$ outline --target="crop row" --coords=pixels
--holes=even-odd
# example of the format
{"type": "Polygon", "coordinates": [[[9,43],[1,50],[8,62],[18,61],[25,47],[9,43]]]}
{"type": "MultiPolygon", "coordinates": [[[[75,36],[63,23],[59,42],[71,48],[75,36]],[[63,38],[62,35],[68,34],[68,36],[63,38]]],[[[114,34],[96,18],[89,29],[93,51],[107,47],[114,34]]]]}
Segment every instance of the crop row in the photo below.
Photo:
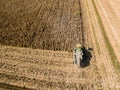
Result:
{"type": "Polygon", "coordinates": [[[1,18],[0,23],[1,27],[0,32],[0,42],[1,44],[17,46],[26,47],[38,48],[42,49],[59,50],[68,50],[68,51],[72,50],[76,43],[81,43],[81,37],[82,39],[81,30],[81,22],[79,5],[78,0],[68,0],[70,1],[58,0],[21,0],[23,1],[12,0],[12,1],[8,3],[2,1],[0,11],[1,13],[0,20],[1,18]]]}

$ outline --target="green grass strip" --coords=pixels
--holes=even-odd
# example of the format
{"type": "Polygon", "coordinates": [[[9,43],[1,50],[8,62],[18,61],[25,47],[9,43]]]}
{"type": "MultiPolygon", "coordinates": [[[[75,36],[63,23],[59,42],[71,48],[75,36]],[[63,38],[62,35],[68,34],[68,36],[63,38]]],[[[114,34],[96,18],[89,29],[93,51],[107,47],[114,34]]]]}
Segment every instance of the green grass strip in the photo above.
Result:
{"type": "MultiPolygon", "coordinates": [[[[97,49],[97,51],[100,55],[101,51],[100,53],[100,47],[96,36],[95,29],[93,25],[94,24],[91,24],[93,32],[93,34],[94,36],[97,49]]],[[[91,18],[90,10],[88,10],[89,16],[91,18]]],[[[89,8],[88,5],[89,7],[87,0],[86,1],[88,9],[89,8]]]]}
{"type": "Polygon", "coordinates": [[[94,36],[97,49],[97,51],[100,55],[100,52],[101,54],[99,44],[97,39],[94,26],[92,24],[92,28],[94,36]]]}
{"type": "Polygon", "coordinates": [[[93,5],[98,19],[99,25],[101,28],[103,36],[105,40],[106,45],[108,49],[112,62],[115,68],[119,73],[120,71],[120,64],[119,63],[116,55],[111,44],[110,43],[109,39],[106,34],[104,26],[99,13],[98,11],[94,0],[92,0],[93,5]]]}

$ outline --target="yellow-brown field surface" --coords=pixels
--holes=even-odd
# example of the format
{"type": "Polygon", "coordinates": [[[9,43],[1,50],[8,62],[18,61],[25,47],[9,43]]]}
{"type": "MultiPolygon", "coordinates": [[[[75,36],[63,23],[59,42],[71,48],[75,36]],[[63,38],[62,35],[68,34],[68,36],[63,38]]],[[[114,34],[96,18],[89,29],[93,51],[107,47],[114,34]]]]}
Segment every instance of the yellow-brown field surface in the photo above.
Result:
{"type": "Polygon", "coordinates": [[[120,9],[119,0],[102,0],[40,0],[0,0],[0,90],[120,90],[120,40],[119,42],[120,34],[120,9]],[[83,62],[81,62],[81,68],[76,67],[73,63],[73,50],[78,43],[81,43],[84,48],[83,62]]]}

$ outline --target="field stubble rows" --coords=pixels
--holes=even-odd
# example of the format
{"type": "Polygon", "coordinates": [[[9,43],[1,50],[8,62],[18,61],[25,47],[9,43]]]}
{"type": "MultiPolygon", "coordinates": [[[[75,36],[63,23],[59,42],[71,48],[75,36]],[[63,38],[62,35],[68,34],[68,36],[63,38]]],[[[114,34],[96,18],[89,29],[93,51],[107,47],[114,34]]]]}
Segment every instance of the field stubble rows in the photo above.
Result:
{"type": "MultiPolygon", "coordinates": [[[[19,48],[2,46],[2,51],[0,57],[1,57],[0,62],[0,82],[5,82],[11,85],[30,88],[35,89],[47,88],[52,89],[52,88],[57,89],[55,88],[64,89],[70,89],[70,90],[74,89],[95,90],[96,90],[96,88],[100,87],[100,78],[95,64],[94,62],[92,67],[88,67],[81,69],[74,67],[74,65],[72,65],[72,58],[71,53],[63,52],[59,52],[60,56],[62,54],[66,56],[68,58],[61,58],[55,57],[51,60],[51,56],[53,55],[46,57],[49,59],[43,59],[45,55],[45,54],[42,56],[34,55],[34,57],[29,58],[27,57],[33,55],[31,54],[37,51],[39,53],[44,52],[48,53],[49,52],[54,52],[52,51],[47,51],[28,49],[24,49],[23,52],[20,50],[24,48],[19,48]],[[21,59],[21,54],[26,51],[31,53],[28,54],[28,53],[24,56],[24,61],[22,57],[21,59]],[[48,63],[52,61],[55,61],[55,63],[48,63]],[[55,65],[56,62],[58,62],[58,65],[55,65]],[[12,50],[16,51],[17,52],[12,52],[12,50]],[[43,64],[41,62],[47,62],[43,64]],[[10,54],[13,53],[13,55],[10,54]],[[30,59],[32,58],[33,60],[30,59]],[[10,51],[11,49],[11,53],[10,51]],[[39,57],[39,61],[38,59],[39,57]],[[15,58],[16,57],[18,58],[15,58]],[[59,60],[60,59],[62,60],[59,60]],[[35,63],[36,62],[38,63],[35,63]]],[[[57,54],[57,51],[56,52],[57,54]]]]}

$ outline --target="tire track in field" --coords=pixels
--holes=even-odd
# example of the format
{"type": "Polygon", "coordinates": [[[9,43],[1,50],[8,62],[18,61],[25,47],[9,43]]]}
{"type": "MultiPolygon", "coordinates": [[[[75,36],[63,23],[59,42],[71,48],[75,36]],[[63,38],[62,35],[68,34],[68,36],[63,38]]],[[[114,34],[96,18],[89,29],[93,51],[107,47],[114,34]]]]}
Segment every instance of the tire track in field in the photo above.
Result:
{"type": "MultiPolygon", "coordinates": [[[[108,87],[104,87],[102,81],[102,80],[106,80],[106,74],[104,69],[103,71],[104,67],[103,61],[102,63],[100,56],[99,58],[99,56],[101,52],[99,47],[98,42],[96,38],[97,35],[99,38],[99,35],[95,34],[97,33],[94,33],[97,29],[98,28],[94,29],[93,24],[94,23],[96,23],[96,20],[94,20],[93,16],[94,18],[94,13],[92,13],[93,8],[92,10],[91,5],[89,5],[90,3],[86,0],[86,1],[87,5],[86,3],[87,10],[87,14],[89,18],[88,17],[90,32],[91,37],[92,41],[91,39],[92,43],[93,46],[91,46],[95,48],[93,49],[94,51],[94,57],[96,61],[96,66],[97,64],[98,71],[101,77],[100,81],[99,79],[101,86],[100,85],[99,89],[103,89],[107,90],[108,87]],[[101,68],[102,66],[103,68],[101,68]]],[[[96,24],[95,25],[96,27],[96,24]]]]}
{"type": "MultiPolygon", "coordinates": [[[[106,49],[104,46],[105,46],[104,43],[103,39],[104,40],[102,37],[104,37],[100,34],[102,33],[101,32],[97,33],[97,37],[98,35],[99,37],[98,41],[102,41],[98,43],[102,45],[102,47],[101,46],[100,50],[102,54],[102,55],[99,54],[100,58],[101,57],[100,60],[104,60],[108,61],[105,59],[109,59],[107,58],[105,53],[106,53],[105,49],[106,49]],[[102,50],[103,47],[105,48],[103,49],[102,50]],[[100,38],[101,38],[101,39],[100,40],[100,38]],[[103,50],[104,50],[104,51],[103,52],[103,50]]],[[[105,77],[103,76],[104,79],[102,80],[107,80],[105,82],[109,81],[108,76],[108,75],[105,77]]],[[[96,23],[99,23],[97,22],[97,18],[93,19],[96,20],[95,22],[96,24],[94,25],[99,27],[100,26],[96,23]]],[[[107,62],[103,61],[102,62],[103,62],[105,67],[106,67],[105,64],[107,62]]],[[[110,87],[108,86],[109,87],[104,86],[106,87],[103,86],[103,87],[108,89],[110,87]]],[[[98,32],[99,28],[96,28],[96,32],[98,32]]],[[[101,65],[100,70],[102,66],[102,63],[101,63],[100,67],[101,65]]],[[[105,73],[105,72],[101,70],[103,72],[101,73],[105,73]]],[[[95,18],[95,14],[94,12],[94,16],[95,18]]],[[[92,5],[92,4],[91,3],[91,5],[92,5]]],[[[92,12],[93,12],[93,11],[92,10],[92,12]]],[[[98,67],[99,67],[99,66],[98,65],[98,67]]],[[[105,69],[105,71],[106,71],[106,70],[105,69]]],[[[106,73],[107,75],[107,72],[106,73]]],[[[104,75],[105,74],[103,74],[103,75],[104,75]]]]}
{"type": "MultiPolygon", "coordinates": [[[[108,2],[107,0],[103,5],[101,4],[100,3],[102,2],[99,2],[99,4],[103,12],[101,12],[101,16],[103,14],[105,14],[101,17],[105,19],[102,19],[104,24],[105,24],[105,29],[110,31],[106,31],[107,33],[106,34],[108,35],[109,41],[110,41],[116,55],[118,59],[119,62],[120,52],[120,40],[117,38],[120,38],[119,30],[120,26],[119,27],[120,23],[119,17],[117,17],[115,12],[114,11],[114,10],[109,2],[111,1],[108,2]],[[106,12],[107,10],[107,14],[106,12]],[[111,40],[112,39],[114,40],[111,40]]],[[[116,2],[115,0],[114,4],[116,2]]]]}
{"type": "Polygon", "coordinates": [[[104,66],[106,70],[104,73],[104,71],[101,70],[102,74],[101,72],[102,77],[104,82],[102,83],[105,90],[111,88],[111,89],[115,89],[116,88],[113,84],[117,83],[117,76],[115,72],[114,68],[111,61],[109,60],[111,59],[106,46],[105,47],[105,42],[101,31],[100,28],[99,24],[97,20],[98,19],[96,15],[95,17],[94,9],[93,8],[93,12],[92,9],[92,5],[93,7],[92,2],[89,1],[89,4],[92,4],[88,7],[91,7],[91,11],[90,9],[91,13],[92,13],[93,13],[92,15],[90,16],[94,15],[93,21],[97,24],[93,25],[95,26],[95,31],[97,32],[96,35],[100,38],[97,38],[99,42],[98,42],[100,46],[103,46],[101,47],[100,48],[101,54],[100,52],[99,57],[101,57],[102,63],[100,61],[97,63],[101,63],[101,64],[101,68],[99,65],[98,67],[102,69],[102,66],[102,65],[103,62],[104,64],[104,66]],[[106,73],[105,72],[106,72],[107,78],[106,76],[102,76],[106,73]],[[104,74],[102,75],[103,72],[104,74]]]}

